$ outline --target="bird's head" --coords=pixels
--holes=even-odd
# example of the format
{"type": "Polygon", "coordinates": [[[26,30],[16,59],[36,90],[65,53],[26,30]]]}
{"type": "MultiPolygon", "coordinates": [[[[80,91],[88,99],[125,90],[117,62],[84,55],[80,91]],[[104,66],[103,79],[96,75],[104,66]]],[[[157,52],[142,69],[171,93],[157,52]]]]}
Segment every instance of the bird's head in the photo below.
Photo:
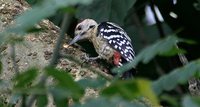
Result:
{"type": "Polygon", "coordinates": [[[75,29],[75,36],[71,42],[68,44],[71,45],[75,43],[80,40],[87,39],[88,39],[92,38],[95,34],[95,30],[96,30],[98,25],[97,22],[92,19],[86,19],[84,20],[78,24],[77,25],[75,29]]]}

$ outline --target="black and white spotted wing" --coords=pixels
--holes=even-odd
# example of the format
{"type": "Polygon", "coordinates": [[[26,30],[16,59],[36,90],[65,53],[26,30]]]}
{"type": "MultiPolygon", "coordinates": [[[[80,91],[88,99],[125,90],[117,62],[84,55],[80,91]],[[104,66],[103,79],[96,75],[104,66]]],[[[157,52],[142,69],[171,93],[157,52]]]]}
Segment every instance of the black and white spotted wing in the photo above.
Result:
{"type": "Polygon", "coordinates": [[[122,28],[115,24],[110,22],[103,22],[99,24],[98,29],[98,35],[101,36],[107,40],[109,45],[114,49],[119,52],[126,61],[130,61],[134,59],[135,55],[135,53],[131,44],[131,40],[127,34],[122,28]]]}

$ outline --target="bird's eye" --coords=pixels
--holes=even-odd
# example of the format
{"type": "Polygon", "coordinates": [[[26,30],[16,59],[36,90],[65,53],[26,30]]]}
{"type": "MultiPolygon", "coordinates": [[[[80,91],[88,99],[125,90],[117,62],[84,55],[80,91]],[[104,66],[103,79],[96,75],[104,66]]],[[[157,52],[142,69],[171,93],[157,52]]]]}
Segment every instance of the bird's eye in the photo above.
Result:
{"type": "Polygon", "coordinates": [[[79,26],[75,29],[80,30],[82,30],[82,28],[83,27],[79,26]]]}
{"type": "Polygon", "coordinates": [[[96,26],[94,25],[90,25],[89,28],[90,29],[96,26]]]}

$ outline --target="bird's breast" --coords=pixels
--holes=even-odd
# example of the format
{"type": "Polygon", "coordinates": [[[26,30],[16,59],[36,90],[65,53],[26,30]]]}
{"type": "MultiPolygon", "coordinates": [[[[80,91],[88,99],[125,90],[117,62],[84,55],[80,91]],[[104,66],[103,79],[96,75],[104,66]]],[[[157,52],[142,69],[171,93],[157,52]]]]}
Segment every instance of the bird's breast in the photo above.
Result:
{"type": "Polygon", "coordinates": [[[94,40],[92,40],[92,42],[96,51],[99,55],[100,56],[102,56],[100,57],[107,60],[111,60],[114,54],[115,50],[112,48],[110,46],[107,42],[107,41],[101,38],[97,38],[94,40]]]}

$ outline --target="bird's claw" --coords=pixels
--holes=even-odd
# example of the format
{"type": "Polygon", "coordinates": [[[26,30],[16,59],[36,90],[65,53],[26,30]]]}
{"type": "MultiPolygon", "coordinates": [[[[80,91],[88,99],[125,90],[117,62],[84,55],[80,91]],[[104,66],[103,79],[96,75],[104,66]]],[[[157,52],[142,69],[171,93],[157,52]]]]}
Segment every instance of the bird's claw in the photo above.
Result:
{"type": "Polygon", "coordinates": [[[83,59],[87,62],[93,61],[100,58],[98,57],[100,56],[94,57],[90,57],[86,54],[84,54],[83,59]]]}
{"type": "Polygon", "coordinates": [[[91,60],[88,54],[84,54],[84,56],[83,57],[86,62],[92,61],[91,60]]]}

